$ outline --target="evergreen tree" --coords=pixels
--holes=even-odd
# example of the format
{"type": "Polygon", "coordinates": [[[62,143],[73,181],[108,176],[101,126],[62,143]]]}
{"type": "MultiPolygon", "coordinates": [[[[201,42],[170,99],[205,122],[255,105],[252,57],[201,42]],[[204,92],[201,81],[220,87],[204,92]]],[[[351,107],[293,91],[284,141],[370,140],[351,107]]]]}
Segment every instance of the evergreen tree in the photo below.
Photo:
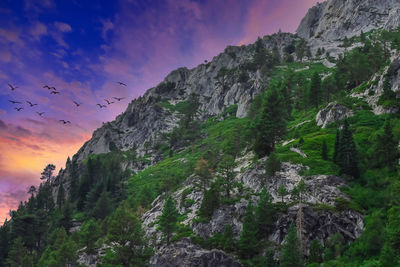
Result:
{"type": "Polygon", "coordinates": [[[255,215],[258,226],[258,230],[259,236],[265,237],[269,237],[268,236],[273,228],[275,221],[276,210],[274,204],[272,203],[272,199],[268,191],[264,188],[263,189],[261,193],[259,201],[255,211],[255,215]]]}
{"type": "Polygon", "coordinates": [[[288,190],[282,185],[278,188],[278,195],[281,196],[281,202],[283,203],[284,201],[284,197],[289,194],[288,190]]]}
{"type": "Polygon", "coordinates": [[[159,225],[161,230],[166,238],[167,242],[167,245],[169,245],[171,236],[175,232],[177,228],[177,224],[179,213],[176,208],[176,206],[172,197],[168,197],[164,205],[162,213],[159,219],[159,225]]]}
{"type": "Polygon", "coordinates": [[[276,157],[276,153],[271,153],[266,161],[265,172],[266,170],[266,175],[270,176],[274,176],[276,172],[281,170],[281,162],[277,156],[276,157]]]}
{"type": "Polygon", "coordinates": [[[275,66],[276,65],[280,64],[281,60],[281,56],[277,45],[275,44],[272,50],[272,62],[275,66]]]}
{"type": "Polygon", "coordinates": [[[352,132],[350,131],[348,122],[345,119],[341,137],[338,157],[338,161],[340,169],[340,175],[344,174],[349,175],[355,178],[359,178],[359,172],[357,158],[357,153],[355,144],[352,136],[352,132]]]}
{"type": "Polygon", "coordinates": [[[389,120],[385,120],[383,133],[378,135],[374,153],[373,154],[375,165],[378,167],[387,166],[393,169],[397,164],[398,154],[399,156],[398,149],[398,145],[396,140],[393,135],[391,126],[389,120]]]}
{"type": "Polygon", "coordinates": [[[327,159],[328,161],[328,150],[327,145],[325,140],[323,140],[322,145],[321,151],[321,155],[322,159],[326,161],[327,159]]]}
{"type": "Polygon", "coordinates": [[[73,209],[72,205],[68,200],[62,208],[62,215],[59,222],[60,227],[62,227],[68,232],[72,227],[72,223],[73,209]]]}
{"type": "Polygon", "coordinates": [[[91,219],[83,223],[79,232],[79,239],[80,243],[86,247],[86,253],[90,254],[94,252],[96,247],[95,246],[96,241],[100,238],[101,234],[101,230],[98,222],[93,219],[91,219]]]}
{"type": "Polygon", "coordinates": [[[386,242],[383,247],[380,256],[379,261],[382,267],[389,267],[396,266],[396,263],[397,257],[396,257],[394,249],[392,247],[389,242],[386,242]]]}
{"type": "Polygon", "coordinates": [[[64,187],[62,181],[59,186],[57,197],[57,204],[59,209],[61,209],[64,203],[65,199],[65,192],[64,187]]]}
{"type": "Polygon", "coordinates": [[[298,59],[301,63],[306,52],[306,41],[304,39],[300,39],[302,40],[297,41],[295,48],[295,51],[297,59],[297,61],[298,59]]]}
{"type": "Polygon", "coordinates": [[[78,197],[79,182],[78,167],[76,161],[77,160],[72,160],[70,169],[71,167],[70,180],[70,185],[69,196],[72,201],[75,201],[78,197]]]}
{"type": "Polygon", "coordinates": [[[321,79],[320,75],[316,72],[314,72],[314,73],[311,80],[310,90],[309,99],[309,103],[317,108],[318,108],[319,105],[321,101],[322,96],[321,91],[321,79]]]}
{"type": "Polygon", "coordinates": [[[271,153],[274,149],[276,141],[285,134],[286,130],[285,112],[285,108],[282,104],[283,102],[282,98],[279,94],[277,89],[275,86],[271,86],[267,92],[264,99],[263,104],[262,111],[260,115],[256,118],[254,127],[256,132],[256,136],[255,141],[254,148],[256,155],[260,158],[271,153]]]}
{"type": "Polygon", "coordinates": [[[24,259],[24,257],[28,252],[26,248],[25,248],[21,237],[17,237],[12,244],[8,253],[8,257],[6,261],[7,266],[14,267],[21,267],[24,259]]]}
{"type": "Polygon", "coordinates": [[[257,235],[257,223],[255,219],[253,208],[249,202],[249,204],[246,209],[246,213],[243,219],[243,229],[240,235],[238,246],[239,254],[242,259],[249,259],[253,257],[257,254],[259,249],[257,235]]]}
{"type": "Polygon", "coordinates": [[[339,154],[340,142],[341,134],[339,129],[337,129],[336,134],[335,142],[334,146],[334,150],[333,157],[332,159],[334,163],[339,164],[339,160],[338,156],[339,154]]]}
{"type": "Polygon", "coordinates": [[[41,174],[41,178],[39,179],[44,180],[50,182],[52,177],[53,177],[53,172],[55,169],[56,168],[55,165],[51,164],[48,164],[45,168],[43,172],[41,174]]]}
{"type": "Polygon", "coordinates": [[[225,188],[226,193],[226,197],[229,198],[230,197],[230,193],[233,187],[234,181],[234,180],[236,173],[234,169],[236,166],[235,159],[230,155],[228,154],[223,157],[218,166],[219,173],[223,174],[222,175],[223,184],[225,188]]]}
{"type": "Polygon", "coordinates": [[[109,252],[114,255],[110,258],[103,259],[103,263],[107,264],[111,264],[111,266],[122,265],[125,267],[134,266],[147,266],[150,258],[152,254],[152,250],[148,247],[144,232],[141,227],[141,222],[133,212],[128,208],[120,205],[116,210],[109,218],[108,225],[108,231],[107,236],[110,242],[113,242],[113,251],[109,252]]]}
{"type": "Polygon", "coordinates": [[[201,183],[201,187],[203,191],[205,191],[208,185],[211,178],[211,175],[212,171],[207,160],[203,159],[199,159],[197,162],[194,171],[195,169],[195,174],[199,176],[201,183]]]}
{"type": "Polygon", "coordinates": [[[95,206],[93,210],[93,214],[94,218],[99,219],[103,219],[107,217],[112,211],[112,201],[110,197],[108,192],[105,190],[104,189],[97,201],[95,206]]]}
{"type": "Polygon", "coordinates": [[[334,260],[335,259],[339,258],[342,254],[344,250],[344,247],[345,241],[343,237],[340,233],[337,233],[329,237],[326,243],[324,254],[324,261],[334,260]]]}
{"type": "Polygon", "coordinates": [[[314,239],[311,243],[310,250],[309,258],[308,259],[309,263],[321,263],[323,259],[322,257],[323,253],[323,248],[319,241],[314,239]]]}
{"type": "Polygon", "coordinates": [[[213,214],[215,209],[219,208],[220,198],[220,194],[218,188],[218,184],[214,183],[209,190],[205,192],[199,211],[200,218],[201,217],[207,220],[210,220],[213,214]]]}
{"type": "Polygon", "coordinates": [[[292,223],[288,229],[288,233],[285,239],[285,242],[281,251],[280,264],[281,267],[299,267],[303,266],[303,257],[300,250],[300,244],[294,224],[292,223]]]}
{"type": "Polygon", "coordinates": [[[387,215],[388,221],[386,229],[387,231],[387,239],[392,247],[395,251],[400,251],[400,208],[396,206],[393,206],[388,210],[387,215]]]}

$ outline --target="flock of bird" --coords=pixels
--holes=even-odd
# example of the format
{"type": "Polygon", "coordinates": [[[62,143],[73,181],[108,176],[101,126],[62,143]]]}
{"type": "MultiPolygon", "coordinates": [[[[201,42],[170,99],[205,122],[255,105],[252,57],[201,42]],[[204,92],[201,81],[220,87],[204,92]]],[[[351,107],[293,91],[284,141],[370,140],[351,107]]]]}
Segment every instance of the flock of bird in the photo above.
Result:
{"type": "MultiPolygon", "coordinates": [[[[53,86],[44,85],[43,88],[47,88],[50,92],[51,95],[56,95],[61,93],[53,86]]],[[[107,106],[116,102],[108,99],[104,99],[104,101],[108,104],[106,105],[99,103],[96,104],[100,109],[105,108],[107,108],[107,106]]],[[[37,103],[33,103],[30,101],[26,101],[27,105],[28,103],[30,107],[38,106],[38,104],[37,103]]],[[[14,90],[20,87],[16,86],[11,85],[13,84],[8,84],[9,88],[10,87],[11,91],[16,91],[14,90]]],[[[72,123],[68,120],[61,119],[59,122],[64,124],[69,124],[72,123]]],[[[113,99],[119,102],[120,101],[126,98],[124,97],[113,97],[113,99]]],[[[10,103],[15,104],[22,104],[22,102],[13,100],[8,100],[10,103]]],[[[76,101],[72,101],[76,106],[77,107],[81,106],[83,104],[76,101]]],[[[18,111],[18,112],[24,109],[23,107],[15,107],[14,109],[18,111]]],[[[35,112],[41,117],[43,117],[44,112],[35,112]]],[[[121,82],[116,82],[120,85],[123,86],[127,86],[126,84],[121,82]]]]}

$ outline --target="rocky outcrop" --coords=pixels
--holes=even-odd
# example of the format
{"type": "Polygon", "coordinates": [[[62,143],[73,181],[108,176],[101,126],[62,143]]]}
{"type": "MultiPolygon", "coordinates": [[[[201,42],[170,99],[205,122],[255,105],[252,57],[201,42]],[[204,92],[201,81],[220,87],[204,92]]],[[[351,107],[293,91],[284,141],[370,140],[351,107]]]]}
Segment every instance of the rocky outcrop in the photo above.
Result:
{"type": "Polygon", "coordinates": [[[383,87],[384,81],[387,77],[392,91],[396,92],[396,97],[400,99],[400,56],[398,53],[392,56],[390,65],[386,67],[383,73],[378,73],[374,75],[369,82],[370,86],[363,92],[352,93],[351,96],[359,98],[367,102],[371,108],[375,115],[378,115],[390,113],[394,113],[398,112],[398,108],[386,108],[378,104],[379,99],[383,92],[383,87]]]}
{"type": "Polygon", "coordinates": [[[396,0],[328,0],[311,8],[301,22],[297,30],[297,34],[301,37],[306,39],[317,38],[327,41],[341,40],[345,37],[351,37],[356,35],[360,35],[361,31],[367,32],[373,29],[381,28],[390,29],[395,28],[400,25],[400,2],[396,0]]]}
{"type": "Polygon", "coordinates": [[[325,128],[328,124],[353,116],[353,111],[346,107],[342,105],[335,102],[330,102],[327,106],[320,110],[316,116],[316,121],[318,126],[325,128]]]}
{"type": "Polygon", "coordinates": [[[221,250],[206,250],[197,245],[193,244],[191,240],[187,238],[185,238],[168,246],[163,246],[152,258],[150,262],[150,266],[155,267],[169,267],[192,266],[217,267],[241,267],[242,265],[239,261],[234,259],[221,250]]]}

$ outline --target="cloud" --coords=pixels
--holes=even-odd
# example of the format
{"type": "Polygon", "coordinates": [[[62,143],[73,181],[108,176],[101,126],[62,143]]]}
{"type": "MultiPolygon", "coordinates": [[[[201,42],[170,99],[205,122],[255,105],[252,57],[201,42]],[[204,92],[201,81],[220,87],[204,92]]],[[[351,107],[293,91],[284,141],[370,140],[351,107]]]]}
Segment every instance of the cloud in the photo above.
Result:
{"type": "Polygon", "coordinates": [[[67,48],[69,48],[69,46],[64,39],[64,34],[72,31],[72,27],[68,24],[63,22],[54,22],[52,26],[51,35],[54,40],[61,46],[67,48]]]}
{"type": "Polygon", "coordinates": [[[102,25],[102,37],[105,41],[107,38],[107,34],[108,32],[113,30],[114,29],[114,25],[111,21],[110,19],[104,20],[105,19],[100,19],[100,21],[102,25]]]}
{"type": "Polygon", "coordinates": [[[2,130],[6,130],[7,129],[7,125],[3,122],[5,121],[0,120],[0,129],[2,130]]]}
{"type": "Polygon", "coordinates": [[[35,21],[30,28],[30,33],[33,37],[36,40],[40,40],[41,37],[46,35],[48,34],[47,27],[46,25],[38,21],[35,21]]]}
{"type": "Polygon", "coordinates": [[[72,30],[71,26],[69,24],[62,22],[54,22],[54,24],[55,28],[61,32],[65,33],[66,32],[71,32],[72,30]]]}

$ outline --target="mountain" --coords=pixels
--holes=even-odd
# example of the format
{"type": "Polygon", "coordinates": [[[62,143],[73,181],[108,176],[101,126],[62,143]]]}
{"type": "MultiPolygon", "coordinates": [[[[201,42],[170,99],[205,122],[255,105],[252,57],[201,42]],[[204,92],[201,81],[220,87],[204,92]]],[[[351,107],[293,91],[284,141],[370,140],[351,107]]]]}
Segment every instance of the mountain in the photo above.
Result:
{"type": "Polygon", "coordinates": [[[328,0],[310,9],[295,34],[281,32],[260,38],[253,44],[239,47],[229,46],[212,60],[192,69],[182,68],[172,71],[161,83],[130,103],[125,111],[113,121],[103,124],[83,146],[54,180],[45,181],[29,201],[12,213],[12,220],[0,228],[0,261],[25,252],[27,261],[37,262],[37,266],[47,266],[51,263],[92,266],[96,264],[134,266],[242,266],[319,266],[323,262],[324,266],[397,266],[399,262],[400,204],[399,191],[400,83],[400,4],[393,0],[328,0]]]}

